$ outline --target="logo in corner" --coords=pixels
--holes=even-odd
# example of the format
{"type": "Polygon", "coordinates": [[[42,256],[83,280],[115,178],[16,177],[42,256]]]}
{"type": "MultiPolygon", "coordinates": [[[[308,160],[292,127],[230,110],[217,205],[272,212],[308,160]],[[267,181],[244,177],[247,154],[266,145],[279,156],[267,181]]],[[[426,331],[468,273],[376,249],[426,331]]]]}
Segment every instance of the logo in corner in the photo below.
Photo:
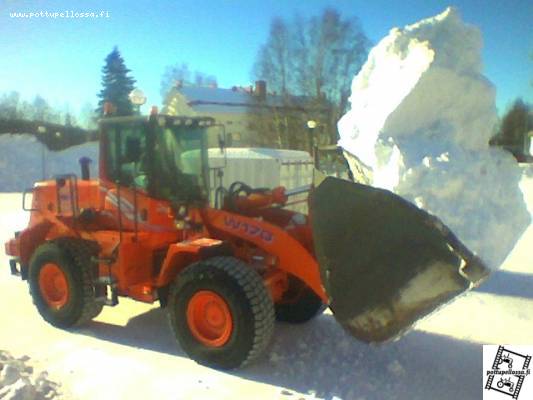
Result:
{"type": "MultiPolygon", "coordinates": [[[[521,392],[524,394],[524,383],[531,372],[529,368],[531,360],[531,355],[526,354],[524,350],[528,351],[528,347],[533,351],[533,346],[489,346],[483,345],[483,352],[484,368],[486,378],[483,399],[507,399],[505,398],[519,399],[521,392]]],[[[528,393],[533,393],[533,378],[529,378],[527,390],[528,393]]]]}

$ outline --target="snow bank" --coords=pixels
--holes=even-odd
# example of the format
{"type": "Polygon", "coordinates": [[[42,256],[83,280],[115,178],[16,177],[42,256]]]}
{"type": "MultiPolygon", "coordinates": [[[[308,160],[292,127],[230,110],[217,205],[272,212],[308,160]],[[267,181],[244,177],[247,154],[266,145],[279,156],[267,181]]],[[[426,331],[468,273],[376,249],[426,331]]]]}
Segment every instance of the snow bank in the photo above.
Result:
{"type": "Polygon", "coordinates": [[[97,176],[98,170],[98,142],[92,142],[86,143],[57,152],[48,150],[32,135],[20,135],[2,134],[0,138],[0,192],[20,192],[27,188],[31,188],[34,182],[42,180],[43,176],[42,165],[42,159],[44,154],[45,177],[49,178],[59,174],[72,173],[80,174],[79,157],[86,156],[92,159],[91,170],[92,176],[97,176]]]}
{"type": "Polygon", "coordinates": [[[521,164],[522,174],[522,178],[520,182],[520,187],[523,193],[526,204],[529,212],[533,220],[533,164],[521,164]]]}
{"type": "Polygon", "coordinates": [[[17,359],[13,357],[8,353],[4,351],[0,351],[0,399],[5,400],[23,400],[46,399],[52,399],[59,395],[58,390],[59,385],[47,379],[47,372],[42,372],[36,377],[33,376],[33,367],[26,364],[29,359],[27,356],[17,359]]]}
{"type": "Polygon", "coordinates": [[[476,253],[492,268],[500,266],[528,225],[530,220],[519,185],[521,172],[513,157],[504,150],[489,148],[488,144],[496,118],[495,89],[481,73],[481,35],[478,29],[464,24],[455,9],[449,8],[441,14],[401,29],[395,28],[370,52],[367,62],[352,82],[351,109],[339,122],[340,141],[353,173],[367,183],[391,190],[441,218],[461,239],[470,249],[476,253]]]}

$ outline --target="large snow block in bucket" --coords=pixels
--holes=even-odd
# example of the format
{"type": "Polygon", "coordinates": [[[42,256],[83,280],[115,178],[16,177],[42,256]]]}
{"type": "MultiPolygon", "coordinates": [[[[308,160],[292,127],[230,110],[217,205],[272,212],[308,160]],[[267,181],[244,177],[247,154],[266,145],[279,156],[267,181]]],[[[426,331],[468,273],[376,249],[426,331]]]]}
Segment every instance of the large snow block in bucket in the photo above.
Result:
{"type": "Polygon", "coordinates": [[[319,262],[322,282],[330,299],[330,306],[337,321],[355,337],[366,342],[383,342],[400,335],[414,323],[454,297],[477,285],[488,275],[488,271],[481,261],[470,252],[441,221],[390,191],[329,177],[323,181],[314,192],[311,199],[311,211],[316,254],[319,262]]]}
{"type": "Polygon", "coordinates": [[[488,267],[494,270],[501,266],[529,225],[530,217],[520,187],[521,171],[515,159],[507,151],[489,145],[497,118],[495,100],[495,88],[483,74],[481,53],[482,39],[480,30],[463,22],[457,10],[448,7],[443,13],[402,28],[395,28],[371,50],[367,61],[353,81],[349,110],[338,123],[341,146],[355,178],[372,186],[390,190],[442,220],[488,267]]]}

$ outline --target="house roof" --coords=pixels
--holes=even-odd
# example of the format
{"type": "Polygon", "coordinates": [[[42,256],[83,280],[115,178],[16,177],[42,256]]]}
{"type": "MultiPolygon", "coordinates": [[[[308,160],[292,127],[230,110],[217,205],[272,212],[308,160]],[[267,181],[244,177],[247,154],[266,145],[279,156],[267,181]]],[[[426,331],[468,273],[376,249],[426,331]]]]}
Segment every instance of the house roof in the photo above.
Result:
{"type": "Polygon", "coordinates": [[[209,87],[202,87],[186,86],[178,89],[187,99],[189,103],[204,102],[247,104],[250,100],[250,94],[241,90],[236,90],[219,88],[209,87]]]}
{"type": "Polygon", "coordinates": [[[255,101],[257,98],[251,93],[240,88],[226,89],[223,88],[186,86],[177,89],[186,100],[187,104],[192,107],[195,111],[201,112],[222,113],[243,113],[248,111],[252,108],[283,108],[288,109],[292,108],[303,111],[306,98],[302,96],[291,96],[290,99],[291,104],[287,105],[282,96],[271,94],[267,94],[264,102],[255,101]]]}

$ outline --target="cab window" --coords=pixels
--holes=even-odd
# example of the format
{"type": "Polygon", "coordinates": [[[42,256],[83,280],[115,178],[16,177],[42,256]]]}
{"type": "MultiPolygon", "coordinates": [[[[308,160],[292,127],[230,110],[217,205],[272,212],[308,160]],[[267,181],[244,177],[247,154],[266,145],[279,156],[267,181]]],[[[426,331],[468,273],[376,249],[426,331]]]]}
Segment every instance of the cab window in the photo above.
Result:
{"type": "Polygon", "coordinates": [[[145,128],[139,124],[122,124],[119,126],[112,126],[107,129],[106,134],[107,145],[106,164],[106,174],[108,179],[121,185],[130,187],[135,186],[146,189],[147,185],[146,178],[146,141],[145,128]],[[132,140],[138,141],[141,157],[138,161],[131,160],[126,151],[127,147],[127,143],[132,140]]]}

